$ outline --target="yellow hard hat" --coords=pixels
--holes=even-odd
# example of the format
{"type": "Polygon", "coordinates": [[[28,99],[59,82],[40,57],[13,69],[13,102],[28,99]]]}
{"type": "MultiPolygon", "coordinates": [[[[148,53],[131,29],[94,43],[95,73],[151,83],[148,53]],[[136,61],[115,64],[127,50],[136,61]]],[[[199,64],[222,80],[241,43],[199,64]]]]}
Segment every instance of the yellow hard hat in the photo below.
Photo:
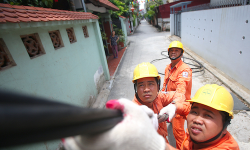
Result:
{"type": "Polygon", "coordinates": [[[177,41],[174,41],[170,43],[168,50],[168,52],[170,48],[181,48],[183,51],[184,54],[183,44],[181,42],[177,41]]]}
{"type": "Polygon", "coordinates": [[[219,111],[224,111],[228,113],[231,118],[233,118],[233,111],[234,103],[233,99],[231,95],[224,87],[216,85],[217,84],[207,84],[199,89],[191,100],[186,100],[192,103],[193,102],[202,104],[210,107],[215,109],[219,111]]]}
{"type": "Polygon", "coordinates": [[[141,78],[150,77],[158,77],[156,78],[160,79],[160,77],[158,73],[157,68],[152,64],[148,62],[144,62],[136,66],[135,70],[134,68],[133,78],[132,82],[134,83],[135,80],[137,80],[141,78]]]}

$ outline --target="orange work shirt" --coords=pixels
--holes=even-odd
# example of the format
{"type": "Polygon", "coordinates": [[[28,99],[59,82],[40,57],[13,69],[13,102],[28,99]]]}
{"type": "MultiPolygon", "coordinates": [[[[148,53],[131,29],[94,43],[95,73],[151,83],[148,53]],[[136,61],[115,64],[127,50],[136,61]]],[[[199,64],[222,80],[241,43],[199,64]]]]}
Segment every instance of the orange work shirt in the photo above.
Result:
{"type": "Polygon", "coordinates": [[[190,67],[181,60],[171,69],[171,64],[167,65],[167,66],[165,69],[165,74],[163,86],[162,91],[176,91],[177,93],[181,93],[185,95],[186,99],[184,100],[190,100],[191,98],[192,79],[192,71],[190,67]],[[166,90],[166,86],[167,84],[167,88],[166,90]]]}
{"type": "MultiPolygon", "coordinates": [[[[178,101],[184,101],[182,100],[186,98],[185,97],[182,93],[182,95],[177,95],[179,96],[174,98],[174,96],[176,92],[172,91],[165,94],[158,92],[158,94],[154,101],[153,102],[153,108],[149,108],[152,110],[153,110],[155,114],[159,114],[161,109],[169,104],[174,100],[176,101],[177,108],[176,113],[186,116],[189,112],[191,108],[191,106],[189,102],[181,102],[181,103],[178,101]]],[[[167,126],[166,122],[161,122],[163,123],[159,123],[159,126],[157,132],[161,135],[163,136],[167,143],[169,143],[168,142],[167,138],[166,138],[168,134],[167,130],[167,126]]],[[[137,100],[136,95],[132,101],[139,105],[143,105],[137,100]]]]}
{"type": "MultiPolygon", "coordinates": [[[[223,138],[222,138],[216,143],[212,145],[209,145],[209,147],[203,148],[199,150],[239,150],[239,147],[237,143],[230,133],[227,130],[227,132],[224,136],[223,138]]],[[[193,143],[190,138],[190,136],[187,131],[186,134],[186,135],[181,147],[181,150],[193,150],[193,143]]]]}
{"type": "MultiPolygon", "coordinates": [[[[227,132],[221,140],[220,140],[216,143],[212,145],[209,145],[209,147],[203,148],[198,150],[240,150],[238,145],[237,143],[230,133],[227,130],[227,132]]],[[[187,132],[184,140],[181,147],[181,150],[193,150],[193,142],[192,142],[188,133],[189,132],[187,132]]],[[[171,150],[177,150],[177,149],[168,144],[166,145],[171,150]]]]}

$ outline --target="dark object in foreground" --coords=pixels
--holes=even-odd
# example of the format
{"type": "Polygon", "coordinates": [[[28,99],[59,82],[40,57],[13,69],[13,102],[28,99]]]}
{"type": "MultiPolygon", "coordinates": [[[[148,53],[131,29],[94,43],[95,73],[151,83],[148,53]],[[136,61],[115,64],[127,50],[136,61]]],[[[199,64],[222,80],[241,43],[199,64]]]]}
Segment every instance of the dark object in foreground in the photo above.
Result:
{"type": "Polygon", "coordinates": [[[16,93],[8,92],[4,91],[0,91],[0,131],[1,135],[0,140],[0,148],[20,145],[46,141],[56,139],[83,134],[94,134],[98,133],[103,132],[113,127],[122,120],[122,113],[118,110],[102,109],[84,108],[71,105],[59,102],[52,101],[42,98],[29,96],[16,93]]]}

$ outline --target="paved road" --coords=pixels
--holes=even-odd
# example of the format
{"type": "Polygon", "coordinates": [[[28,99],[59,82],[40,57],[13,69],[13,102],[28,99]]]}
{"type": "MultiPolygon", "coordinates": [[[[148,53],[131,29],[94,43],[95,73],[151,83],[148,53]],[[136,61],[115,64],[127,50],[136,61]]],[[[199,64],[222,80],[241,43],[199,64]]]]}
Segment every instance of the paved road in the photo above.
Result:
{"type": "MultiPolygon", "coordinates": [[[[116,73],[114,81],[113,86],[107,99],[118,99],[122,97],[127,98],[132,100],[134,96],[134,90],[132,81],[134,68],[140,63],[145,62],[151,62],[157,59],[163,59],[161,60],[152,62],[157,68],[160,73],[164,73],[166,65],[170,63],[170,59],[164,59],[165,58],[161,53],[162,51],[166,51],[171,41],[170,34],[169,32],[160,32],[154,27],[149,24],[145,21],[141,21],[142,24],[137,28],[134,34],[129,36],[128,39],[130,43],[116,73]]],[[[192,93],[191,97],[193,97],[196,91],[201,87],[206,84],[211,84],[215,83],[223,86],[227,88],[226,86],[210,73],[204,69],[193,69],[193,82],[192,93]]],[[[245,132],[243,139],[237,140],[239,142],[243,141],[241,149],[244,149],[250,146],[249,143],[250,141],[250,132],[248,136],[247,134],[250,130],[248,126],[250,122],[250,112],[246,122],[246,128],[247,132],[242,130],[240,126],[239,130],[242,132],[245,132]],[[245,144],[246,141],[248,144],[245,144]]],[[[250,110],[234,95],[234,97],[236,110],[250,110]]],[[[191,68],[198,68],[195,66],[199,65],[194,61],[187,58],[192,58],[186,53],[184,53],[184,62],[189,63],[191,68]]],[[[171,145],[175,146],[175,142],[172,133],[171,128],[171,124],[168,125],[169,135],[169,140],[171,145]]],[[[164,75],[161,75],[162,79],[164,79],[164,75]]],[[[166,52],[162,54],[167,54],[166,52]]]]}

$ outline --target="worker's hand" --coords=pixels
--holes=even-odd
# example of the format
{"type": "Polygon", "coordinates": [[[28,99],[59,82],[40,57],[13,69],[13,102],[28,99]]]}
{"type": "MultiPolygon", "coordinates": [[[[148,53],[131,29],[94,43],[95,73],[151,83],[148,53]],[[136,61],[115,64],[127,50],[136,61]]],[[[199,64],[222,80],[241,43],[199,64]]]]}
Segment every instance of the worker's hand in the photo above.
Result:
{"type": "Polygon", "coordinates": [[[162,115],[158,115],[158,123],[165,122],[168,118],[169,117],[168,114],[164,114],[162,115]]]}
{"type": "Polygon", "coordinates": [[[144,105],[139,106],[142,108],[145,113],[146,111],[146,113],[150,119],[151,121],[151,122],[156,130],[158,129],[158,124],[159,126],[158,121],[157,114],[154,114],[154,113],[151,109],[144,105]]]}
{"type": "Polygon", "coordinates": [[[124,119],[114,127],[108,131],[95,135],[88,136],[86,135],[79,136],[67,138],[64,141],[65,148],[68,150],[110,150],[118,150],[116,149],[122,150],[136,149],[148,150],[146,149],[155,150],[164,150],[166,145],[165,146],[165,141],[163,137],[158,134],[153,125],[152,121],[149,117],[150,115],[155,116],[147,109],[143,106],[141,107],[137,105],[131,101],[126,99],[120,99],[118,100],[111,100],[107,102],[106,107],[110,109],[118,109],[122,111],[124,119]]]}
{"type": "Polygon", "coordinates": [[[166,115],[168,115],[168,118],[164,121],[171,122],[172,118],[176,115],[176,109],[177,109],[175,104],[170,104],[166,106],[167,107],[162,108],[159,114],[160,116],[161,114],[161,116],[165,114],[166,115]]]}

